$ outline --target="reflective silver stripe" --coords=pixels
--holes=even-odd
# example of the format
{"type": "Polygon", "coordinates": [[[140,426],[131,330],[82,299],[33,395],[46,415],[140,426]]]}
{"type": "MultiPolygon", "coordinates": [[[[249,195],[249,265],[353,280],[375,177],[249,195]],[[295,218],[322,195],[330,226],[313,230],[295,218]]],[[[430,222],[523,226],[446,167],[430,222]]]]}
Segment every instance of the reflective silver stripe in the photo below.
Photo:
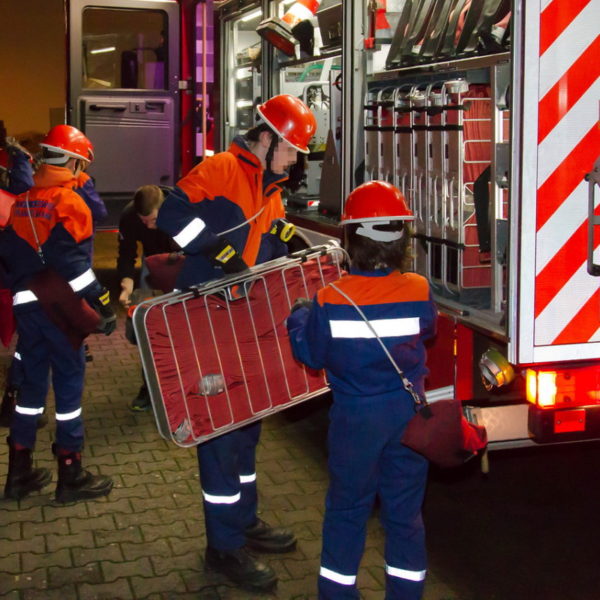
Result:
{"type": "MultiPolygon", "coordinates": [[[[370,320],[371,325],[379,337],[394,337],[412,335],[417,335],[420,331],[419,317],[388,319],[370,320]]],[[[369,327],[366,322],[353,320],[330,320],[330,324],[331,334],[333,338],[374,338],[376,337],[369,327]]]]}
{"type": "Polygon", "coordinates": [[[232,496],[219,496],[208,494],[202,490],[203,496],[205,501],[212,504],[233,504],[239,501],[241,497],[241,493],[239,492],[232,496]]]}
{"type": "Polygon", "coordinates": [[[386,564],[385,569],[386,573],[391,576],[409,580],[417,582],[425,579],[426,574],[427,570],[418,571],[414,571],[408,570],[392,567],[386,564]]]}
{"type": "Polygon", "coordinates": [[[252,473],[254,474],[246,475],[240,475],[240,483],[244,484],[245,483],[250,483],[256,481],[257,477],[256,473],[252,473]]]}
{"type": "Polygon", "coordinates": [[[32,302],[37,300],[37,296],[33,292],[29,290],[21,291],[16,293],[13,297],[13,305],[15,306],[21,304],[32,302]]]}
{"type": "Polygon", "coordinates": [[[25,415],[36,415],[41,414],[45,411],[43,407],[39,408],[33,408],[23,407],[19,405],[16,405],[15,410],[17,413],[25,415]]]}
{"type": "Polygon", "coordinates": [[[21,360],[22,359],[20,353],[18,352],[14,352],[14,359],[19,360],[21,360]]]}
{"type": "Polygon", "coordinates": [[[73,290],[76,292],[80,291],[92,283],[96,280],[96,278],[92,269],[89,269],[77,277],[69,281],[69,284],[73,290]]]}
{"type": "Polygon", "coordinates": [[[320,568],[320,576],[340,584],[345,585],[354,585],[356,581],[356,575],[344,575],[333,571],[322,566],[320,568]]]}
{"type": "Polygon", "coordinates": [[[75,419],[81,415],[82,409],[80,408],[76,410],[69,413],[59,413],[57,412],[55,416],[57,421],[63,421],[75,419]]]}
{"type": "Polygon", "coordinates": [[[198,218],[194,218],[189,224],[180,231],[177,235],[173,237],[174,241],[183,249],[201,233],[205,227],[205,222],[198,218]]]}

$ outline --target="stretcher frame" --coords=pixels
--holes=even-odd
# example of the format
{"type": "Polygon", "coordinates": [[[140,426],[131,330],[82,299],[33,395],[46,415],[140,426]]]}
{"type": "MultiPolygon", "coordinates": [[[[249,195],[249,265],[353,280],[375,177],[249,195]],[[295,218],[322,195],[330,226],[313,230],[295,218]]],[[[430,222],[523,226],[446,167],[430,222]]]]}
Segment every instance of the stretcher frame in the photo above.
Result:
{"type": "MultiPolygon", "coordinates": [[[[249,385],[249,376],[244,370],[244,355],[233,325],[232,311],[235,303],[246,302],[246,297],[232,299],[232,291],[242,289],[249,296],[254,286],[265,286],[266,309],[275,331],[274,312],[266,282],[278,272],[284,285],[288,313],[297,297],[313,297],[315,290],[308,291],[306,269],[308,264],[313,265],[313,280],[318,273],[318,288],[337,279],[344,273],[342,265],[347,264],[347,254],[335,241],[315,247],[253,267],[245,274],[229,276],[144,301],[135,308],[132,321],[158,430],[162,437],[181,447],[193,446],[325,393],[329,388],[323,372],[318,372],[318,384],[314,372],[296,361],[293,368],[301,371],[306,385],[300,393],[294,392],[287,377],[289,363],[283,364],[282,343],[289,343],[288,339],[275,335],[287,396],[274,402],[270,391],[273,386],[267,379],[251,302],[246,303],[251,318],[248,328],[252,330],[263,370],[262,377],[269,396],[268,406],[255,407],[249,385]],[[168,318],[169,307],[180,307],[186,316],[189,337],[193,340],[193,324],[189,319],[191,303],[203,300],[207,305],[209,297],[216,297],[226,308],[234,335],[238,363],[242,368],[247,401],[253,413],[246,419],[236,420],[232,396],[226,385],[219,393],[225,395],[230,418],[226,424],[216,424],[211,409],[211,394],[199,392],[193,396],[186,391],[181,375],[181,368],[168,318]],[[173,425],[172,405],[164,398],[164,384],[161,380],[157,354],[148,328],[150,320],[158,318],[156,310],[166,326],[173,360],[177,368],[180,400],[176,408],[187,416],[176,429],[173,425]],[[212,430],[198,432],[192,414],[192,402],[198,402],[198,397],[204,398],[212,430]],[[286,284],[288,274],[298,272],[301,276],[303,293],[296,297],[291,297],[289,288],[286,284]],[[324,274],[326,266],[330,266],[327,278],[324,274]]],[[[202,344],[212,343],[211,350],[218,355],[219,365],[223,366],[227,357],[220,355],[216,338],[218,334],[211,323],[211,340],[202,339],[202,344]]],[[[203,374],[201,368],[200,344],[194,341],[192,348],[200,382],[209,374],[203,374]]],[[[206,310],[207,320],[211,322],[210,311],[206,310]]]]}

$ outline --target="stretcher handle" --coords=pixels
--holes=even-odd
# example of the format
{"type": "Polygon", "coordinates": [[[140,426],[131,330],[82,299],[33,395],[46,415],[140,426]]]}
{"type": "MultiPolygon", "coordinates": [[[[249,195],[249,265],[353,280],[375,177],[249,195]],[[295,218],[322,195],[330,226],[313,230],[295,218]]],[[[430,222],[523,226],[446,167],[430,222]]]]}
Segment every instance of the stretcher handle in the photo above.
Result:
{"type": "Polygon", "coordinates": [[[587,269],[589,274],[593,276],[600,276],[600,264],[594,263],[594,227],[600,227],[600,215],[596,215],[594,211],[595,207],[595,195],[596,185],[600,186],[600,156],[596,161],[593,170],[585,175],[585,180],[589,183],[588,190],[588,244],[587,269]]]}

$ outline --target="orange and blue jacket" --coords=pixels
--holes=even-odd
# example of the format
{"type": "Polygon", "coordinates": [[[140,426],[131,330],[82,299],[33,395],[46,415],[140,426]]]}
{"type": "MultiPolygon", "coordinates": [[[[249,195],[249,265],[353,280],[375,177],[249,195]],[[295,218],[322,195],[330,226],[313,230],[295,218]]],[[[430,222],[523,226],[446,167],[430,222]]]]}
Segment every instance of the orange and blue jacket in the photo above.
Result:
{"type": "Polygon", "coordinates": [[[0,244],[0,256],[7,270],[9,283],[14,296],[15,311],[36,305],[37,298],[28,290],[28,280],[47,266],[55,270],[67,280],[76,293],[91,300],[97,298],[103,290],[91,268],[90,253],[92,230],[92,220],[90,211],[81,197],[72,190],[78,183],[69,169],[43,164],[34,176],[34,188],[18,196],[13,207],[11,226],[2,232],[0,244]]]}
{"type": "MultiPolygon", "coordinates": [[[[294,356],[309,367],[316,369],[325,369],[335,398],[361,398],[394,394],[400,396],[403,388],[402,380],[377,339],[354,306],[334,288],[326,286],[317,293],[310,309],[306,306],[295,310],[286,321],[294,356]]],[[[437,313],[426,278],[414,273],[402,273],[396,270],[384,269],[361,271],[351,268],[350,273],[333,283],[359,306],[398,365],[417,391],[423,392],[423,379],[427,373],[424,341],[435,333],[437,313]]]]}
{"type": "Polygon", "coordinates": [[[225,238],[250,266],[285,255],[287,251],[285,244],[269,233],[273,221],[285,215],[279,185],[288,176],[277,175],[263,170],[259,160],[248,148],[242,137],[236,137],[228,150],[207,158],[191,170],[189,174],[179,181],[173,192],[167,196],[159,211],[157,222],[158,228],[171,235],[187,256],[178,280],[178,287],[184,287],[222,277],[222,270],[213,266],[206,253],[219,243],[219,238],[225,238]]]}

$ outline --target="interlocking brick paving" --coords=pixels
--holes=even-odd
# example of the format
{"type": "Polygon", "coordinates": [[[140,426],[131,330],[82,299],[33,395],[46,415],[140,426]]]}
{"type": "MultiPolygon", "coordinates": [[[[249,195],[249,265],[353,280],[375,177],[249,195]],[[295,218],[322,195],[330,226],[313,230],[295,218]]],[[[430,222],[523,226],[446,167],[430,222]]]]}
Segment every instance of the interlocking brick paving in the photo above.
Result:
{"type": "MultiPolygon", "coordinates": [[[[327,400],[315,399],[264,420],[258,455],[258,470],[261,517],[274,524],[291,526],[299,538],[298,548],[293,554],[265,557],[280,577],[275,594],[254,594],[231,587],[219,574],[205,572],[203,557],[205,538],[197,465],[194,449],[182,449],[159,437],[152,414],[130,412],[127,407],[142,382],[138,351],[124,338],[124,314],[120,310],[118,330],[110,337],[95,335],[88,338],[93,361],[88,363],[83,401],[86,438],[83,456],[86,469],[112,476],[116,484],[109,497],[67,506],[53,504],[54,484],[20,502],[0,500],[0,598],[12,600],[185,600],[314,600],[319,562],[321,527],[327,480],[325,437],[327,425],[327,400]]],[[[383,534],[377,518],[373,517],[358,581],[364,600],[383,599],[383,534]]],[[[97,235],[95,261],[101,279],[108,284],[115,299],[114,232],[97,235]]],[[[39,431],[34,457],[37,466],[50,468],[56,482],[56,469],[51,453],[54,425],[53,394],[48,395],[49,426],[39,431]]],[[[431,573],[427,585],[425,600],[459,600],[431,573]]],[[[3,390],[6,369],[10,361],[11,348],[0,350],[0,385],[3,390]]],[[[0,481],[4,484],[8,455],[7,446],[3,441],[0,445],[0,481]]]]}

